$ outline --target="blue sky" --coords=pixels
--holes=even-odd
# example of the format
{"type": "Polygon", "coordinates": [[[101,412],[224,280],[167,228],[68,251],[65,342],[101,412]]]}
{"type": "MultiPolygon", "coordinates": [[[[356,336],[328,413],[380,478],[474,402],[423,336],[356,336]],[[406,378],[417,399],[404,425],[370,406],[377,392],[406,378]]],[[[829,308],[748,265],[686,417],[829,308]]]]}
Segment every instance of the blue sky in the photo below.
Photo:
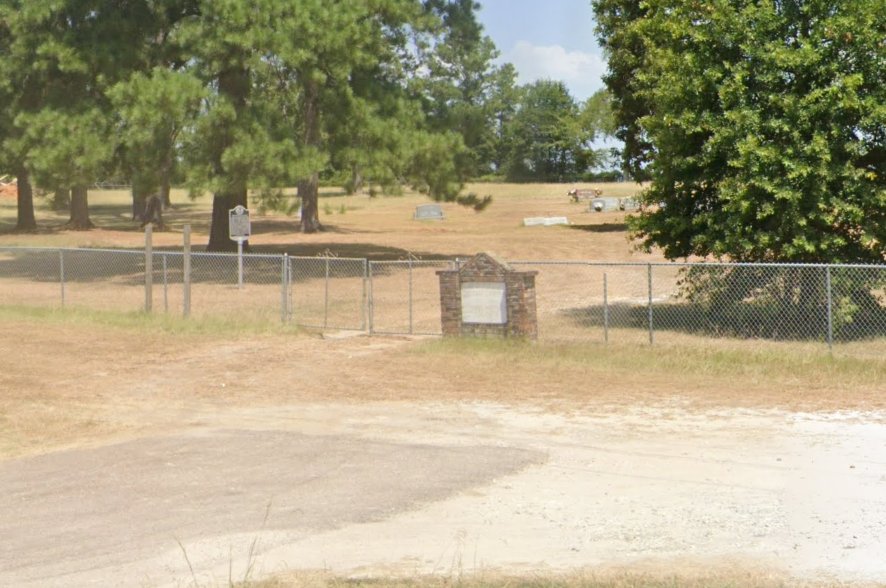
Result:
{"type": "Polygon", "coordinates": [[[494,42],[501,53],[500,61],[513,62],[519,74],[518,82],[522,84],[541,79],[563,80],[576,100],[583,100],[602,87],[601,75],[605,72],[605,61],[594,37],[594,23],[590,0],[479,0],[481,7],[478,16],[487,34],[494,42]]]}

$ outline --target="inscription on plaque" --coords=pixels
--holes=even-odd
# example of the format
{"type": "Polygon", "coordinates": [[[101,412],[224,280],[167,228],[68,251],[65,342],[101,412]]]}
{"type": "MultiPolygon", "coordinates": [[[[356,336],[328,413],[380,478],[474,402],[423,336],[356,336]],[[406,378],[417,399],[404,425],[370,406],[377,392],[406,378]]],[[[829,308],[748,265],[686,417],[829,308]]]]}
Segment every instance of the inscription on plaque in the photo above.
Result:
{"type": "Polygon", "coordinates": [[[249,210],[241,205],[239,205],[229,211],[229,238],[232,240],[247,240],[251,233],[251,228],[249,210]]]}
{"type": "Polygon", "coordinates": [[[506,285],[500,282],[463,282],[461,286],[462,320],[464,323],[485,324],[506,324],[508,319],[507,314],[506,285]]]}

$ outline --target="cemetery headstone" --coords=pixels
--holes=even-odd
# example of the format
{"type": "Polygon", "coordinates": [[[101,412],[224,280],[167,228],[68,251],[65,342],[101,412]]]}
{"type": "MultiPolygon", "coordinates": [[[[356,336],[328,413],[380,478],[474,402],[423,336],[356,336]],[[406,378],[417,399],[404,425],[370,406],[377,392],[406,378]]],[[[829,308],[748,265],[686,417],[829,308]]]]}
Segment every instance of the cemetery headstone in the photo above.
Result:
{"type": "Polygon", "coordinates": [[[544,226],[567,225],[569,224],[567,217],[526,217],[523,221],[524,226],[544,226]]]}
{"type": "Polygon", "coordinates": [[[590,204],[589,211],[600,212],[605,212],[617,210],[619,205],[619,200],[615,198],[594,198],[590,204]]]}
{"type": "Polygon", "coordinates": [[[445,218],[441,207],[439,204],[424,204],[416,207],[414,214],[414,220],[442,220],[445,218]]]}

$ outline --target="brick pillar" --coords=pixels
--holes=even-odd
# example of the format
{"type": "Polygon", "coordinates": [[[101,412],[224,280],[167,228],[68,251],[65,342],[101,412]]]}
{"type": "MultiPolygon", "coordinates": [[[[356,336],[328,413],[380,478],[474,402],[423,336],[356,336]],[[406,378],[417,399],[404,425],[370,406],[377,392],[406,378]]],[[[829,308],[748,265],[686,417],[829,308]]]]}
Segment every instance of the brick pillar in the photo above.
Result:
{"type": "Polygon", "coordinates": [[[438,271],[440,282],[441,316],[442,326],[442,332],[444,336],[459,336],[461,333],[461,312],[460,277],[458,271],[438,271]]]}

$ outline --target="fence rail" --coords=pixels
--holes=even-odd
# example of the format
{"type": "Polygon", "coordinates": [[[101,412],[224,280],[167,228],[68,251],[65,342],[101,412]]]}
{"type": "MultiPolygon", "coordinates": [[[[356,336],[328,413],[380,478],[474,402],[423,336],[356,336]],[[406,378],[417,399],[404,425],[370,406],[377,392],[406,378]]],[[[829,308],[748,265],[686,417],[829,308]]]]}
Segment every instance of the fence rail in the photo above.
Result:
{"type": "MultiPolygon", "coordinates": [[[[126,311],[142,309],[195,316],[226,316],[238,320],[291,322],[309,328],[363,331],[374,334],[439,335],[441,331],[438,271],[457,267],[458,260],[368,261],[364,259],[328,257],[299,257],[247,254],[242,259],[242,287],[237,255],[152,250],[67,249],[0,247],[0,304],[126,311]]],[[[539,339],[550,341],[626,342],[640,344],[666,344],[689,338],[765,341],[798,341],[857,350],[871,348],[886,354],[886,265],[844,265],[633,263],[578,261],[522,260],[509,262],[516,269],[537,269],[536,288],[539,339]]]]}

